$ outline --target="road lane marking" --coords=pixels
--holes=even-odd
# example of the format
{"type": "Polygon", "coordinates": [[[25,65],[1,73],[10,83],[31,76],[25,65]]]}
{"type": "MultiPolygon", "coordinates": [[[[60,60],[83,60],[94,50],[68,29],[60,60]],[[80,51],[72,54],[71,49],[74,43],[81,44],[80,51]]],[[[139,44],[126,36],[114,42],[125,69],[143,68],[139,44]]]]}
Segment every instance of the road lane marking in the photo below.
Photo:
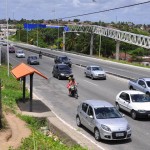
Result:
{"type": "Polygon", "coordinates": [[[99,86],[98,85],[89,81],[85,80],[82,81],[84,81],[95,86],[99,86]]]}
{"type": "MultiPolygon", "coordinates": [[[[60,117],[51,109],[52,112],[56,117],[57,118],[67,126],[71,129],[80,134],[83,136],[92,143],[96,146],[102,150],[106,150],[105,149],[94,141],[84,134],[79,131],[68,123],[60,117]]],[[[36,95],[38,94],[33,93],[34,95],[37,99],[41,99],[42,102],[45,102],[38,96],[36,95]]],[[[47,104],[46,103],[46,105],[47,105],[47,104]]],[[[79,142],[79,144],[80,144],[80,143],[79,142]]]]}

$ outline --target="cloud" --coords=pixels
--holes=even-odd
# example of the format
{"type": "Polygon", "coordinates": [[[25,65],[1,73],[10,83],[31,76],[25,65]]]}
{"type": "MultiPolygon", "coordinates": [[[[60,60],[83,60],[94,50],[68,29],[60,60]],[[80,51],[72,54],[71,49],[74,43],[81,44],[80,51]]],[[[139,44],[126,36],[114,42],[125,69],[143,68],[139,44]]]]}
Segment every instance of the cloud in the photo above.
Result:
{"type": "MultiPolygon", "coordinates": [[[[29,19],[52,19],[56,18],[60,18],[82,14],[100,11],[128,5],[142,2],[145,0],[96,0],[96,3],[91,0],[8,0],[8,15],[11,19],[12,18],[14,13],[14,19],[22,19],[20,18],[29,19]],[[53,9],[54,11],[55,9],[55,15],[54,13],[53,9]]],[[[124,22],[129,21],[137,23],[147,22],[148,24],[150,19],[149,13],[150,3],[146,4],[133,7],[106,12],[100,13],[98,13],[91,15],[79,17],[70,18],[70,20],[72,20],[76,18],[81,20],[98,21],[100,20],[108,22],[115,21],[117,16],[117,20],[126,21],[124,22]]],[[[0,15],[0,19],[2,19],[6,18],[6,2],[5,0],[1,0],[0,8],[1,12],[0,15]]]]}

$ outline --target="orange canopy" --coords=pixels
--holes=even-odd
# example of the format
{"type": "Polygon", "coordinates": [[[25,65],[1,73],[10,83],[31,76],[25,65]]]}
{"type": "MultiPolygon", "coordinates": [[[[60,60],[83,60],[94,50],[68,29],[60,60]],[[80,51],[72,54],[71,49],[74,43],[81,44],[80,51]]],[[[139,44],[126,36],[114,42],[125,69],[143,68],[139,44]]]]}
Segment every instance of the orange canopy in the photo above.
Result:
{"type": "Polygon", "coordinates": [[[20,64],[11,70],[11,73],[17,78],[15,79],[19,79],[28,75],[35,73],[46,79],[48,79],[48,78],[38,71],[32,67],[27,65],[23,63],[20,64]]]}

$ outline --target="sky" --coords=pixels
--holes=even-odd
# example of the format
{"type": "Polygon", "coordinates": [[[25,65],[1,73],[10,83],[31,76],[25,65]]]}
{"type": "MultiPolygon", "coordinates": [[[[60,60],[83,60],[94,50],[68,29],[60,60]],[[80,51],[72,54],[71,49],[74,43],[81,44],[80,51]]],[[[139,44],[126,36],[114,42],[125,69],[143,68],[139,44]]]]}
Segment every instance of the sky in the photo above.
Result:
{"type": "MultiPolygon", "coordinates": [[[[140,3],[148,1],[149,0],[0,0],[0,19],[6,19],[7,17],[11,19],[19,20],[23,18],[24,19],[29,19],[29,20],[33,19],[37,20],[38,19],[42,19],[46,20],[53,19],[58,19],[66,17],[74,16],[89,13],[105,10],[128,5],[131,5],[136,3],[140,3]]],[[[150,0],[149,3],[132,7],[117,10],[106,12],[98,13],[90,15],[85,16],[75,17],[64,19],[65,20],[71,20],[78,19],[81,21],[90,21],[95,22],[102,21],[108,23],[114,22],[116,23],[120,21],[123,22],[132,22],[135,24],[150,24],[150,0]]]]}

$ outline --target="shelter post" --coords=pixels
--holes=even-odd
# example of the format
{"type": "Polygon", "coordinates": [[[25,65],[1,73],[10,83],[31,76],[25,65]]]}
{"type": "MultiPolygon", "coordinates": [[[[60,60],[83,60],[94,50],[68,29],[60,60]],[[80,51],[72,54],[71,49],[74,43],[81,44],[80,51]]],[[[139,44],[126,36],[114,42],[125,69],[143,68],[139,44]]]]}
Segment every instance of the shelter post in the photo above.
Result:
{"type": "Polygon", "coordinates": [[[32,112],[32,101],[33,89],[33,74],[30,74],[30,112],[32,112]]]}

